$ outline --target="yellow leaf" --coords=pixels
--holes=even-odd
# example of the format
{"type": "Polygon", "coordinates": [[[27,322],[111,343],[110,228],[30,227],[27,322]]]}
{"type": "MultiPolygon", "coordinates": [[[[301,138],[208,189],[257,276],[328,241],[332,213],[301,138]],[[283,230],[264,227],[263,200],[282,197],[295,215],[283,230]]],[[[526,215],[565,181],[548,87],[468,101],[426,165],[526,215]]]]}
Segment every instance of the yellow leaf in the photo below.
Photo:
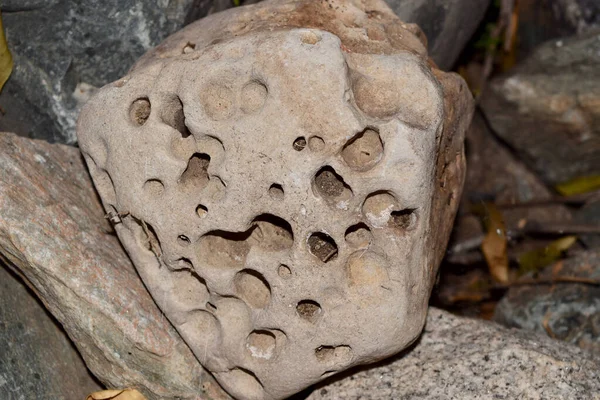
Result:
{"type": "Polygon", "coordinates": [[[486,217],[487,227],[487,233],[482,243],[481,248],[483,253],[491,275],[497,282],[504,283],[508,283],[509,279],[509,266],[507,252],[507,244],[506,231],[503,216],[493,204],[487,204],[486,209],[487,213],[486,217]]]}
{"type": "Polygon", "coordinates": [[[134,389],[120,389],[118,390],[105,390],[93,393],[88,396],[86,400],[147,400],[141,393],[134,389]]]}
{"type": "Polygon", "coordinates": [[[0,92],[8,79],[12,71],[13,65],[13,61],[12,56],[8,48],[6,40],[2,23],[2,16],[0,10],[0,92]]]}
{"type": "Polygon", "coordinates": [[[554,241],[547,246],[541,249],[537,249],[523,254],[519,257],[519,265],[520,263],[519,274],[522,275],[531,272],[537,271],[555,261],[561,257],[562,253],[572,246],[576,242],[577,238],[576,236],[567,236],[562,238],[561,238],[554,241]]]}
{"type": "Polygon", "coordinates": [[[555,187],[558,192],[564,196],[568,196],[587,193],[595,190],[600,188],[600,175],[591,175],[589,176],[579,177],[563,183],[558,185],[555,187]]]}

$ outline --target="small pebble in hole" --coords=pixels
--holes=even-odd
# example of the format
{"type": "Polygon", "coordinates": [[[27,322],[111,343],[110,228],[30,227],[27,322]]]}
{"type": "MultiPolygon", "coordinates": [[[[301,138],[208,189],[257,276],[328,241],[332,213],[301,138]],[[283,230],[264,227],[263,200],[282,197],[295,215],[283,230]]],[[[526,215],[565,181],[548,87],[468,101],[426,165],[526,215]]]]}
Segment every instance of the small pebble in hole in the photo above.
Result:
{"type": "Polygon", "coordinates": [[[131,104],[129,112],[130,118],[135,125],[141,126],[145,124],[149,117],[151,112],[151,105],[148,98],[144,97],[136,100],[131,104]]]}
{"type": "Polygon", "coordinates": [[[183,49],[183,54],[188,54],[194,51],[196,46],[194,43],[188,42],[187,42],[183,49]]]}
{"type": "Polygon", "coordinates": [[[316,302],[312,300],[301,300],[297,305],[296,309],[299,316],[304,319],[312,323],[316,322],[320,315],[322,311],[320,305],[316,302]]]}
{"type": "Polygon", "coordinates": [[[305,137],[299,137],[294,141],[293,146],[294,150],[299,151],[303,151],[307,144],[305,137]]]}

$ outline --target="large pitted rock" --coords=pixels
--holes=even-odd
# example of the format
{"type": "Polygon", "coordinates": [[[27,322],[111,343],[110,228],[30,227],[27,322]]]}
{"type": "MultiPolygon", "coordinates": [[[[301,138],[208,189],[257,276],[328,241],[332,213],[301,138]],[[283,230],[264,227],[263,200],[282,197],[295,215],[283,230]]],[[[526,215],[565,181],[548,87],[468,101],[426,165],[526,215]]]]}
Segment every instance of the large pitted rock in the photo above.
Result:
{"type": "Polygon", "coordinates": [[[79,142],[99,194],[120,238],[152,296],[198,358],[233,396],[250,399],[280,399],[351,366],[373,362],[397,353],[416,339],[424,324],[428,299],[461,191],[464,171],[462,139],[471,117],[471,97],[460,77],[437,70],[429,61],[417,27],[402,23],[381,0],[269,1],[202,20],[177,33],[140,60],[128,76],[102,89],[83,109],[78,126],[79,142]]]}

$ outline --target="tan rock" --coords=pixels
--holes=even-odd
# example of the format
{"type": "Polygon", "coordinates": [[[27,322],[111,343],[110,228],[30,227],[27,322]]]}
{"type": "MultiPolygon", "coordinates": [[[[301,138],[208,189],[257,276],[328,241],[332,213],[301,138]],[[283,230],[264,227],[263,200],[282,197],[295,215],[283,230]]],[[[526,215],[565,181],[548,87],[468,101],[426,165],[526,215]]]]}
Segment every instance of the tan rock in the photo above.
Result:
{"type": "Polygon", "coordinates": [[[353,366],[377,361],[400,351],[416,339],[424,323],[429,295],[460,195],[464,175],[463,136],[471,117],[471,97],[460,77],[439,71],[428,60],[416,27],[401,22],[381,0],[327,1],[290,0],[271,1],[218,14],[188,26],[142,58],[128,76],[102,89],[83,110],[78,129],[79,142],[95,184],[119,236],[150,293],[201,362],[233,396],[250,399],[284,398],[318,381],[353,366]]]}

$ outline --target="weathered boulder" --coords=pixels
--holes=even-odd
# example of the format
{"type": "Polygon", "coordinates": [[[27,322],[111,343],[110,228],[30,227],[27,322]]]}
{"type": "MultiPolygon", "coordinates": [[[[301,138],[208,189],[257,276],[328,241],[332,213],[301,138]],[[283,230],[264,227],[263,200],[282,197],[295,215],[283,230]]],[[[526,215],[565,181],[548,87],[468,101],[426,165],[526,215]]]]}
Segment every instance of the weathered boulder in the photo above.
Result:
{"type": "Polygon", "coordinates": [[[101,388],[89,372],[77,351],[65,333],[43,306],[12,273],[0,262],[0,398],[4,400],[35,399],[51,398],[58,400],[83,399],[90,393],[101,388]]]}
{"type": "Polygon", "coordinates": [[[250,399],[277,399],[286,397],[332,374],[394,355],[418,338],[424,322],[428,300],[461,192],[464,163],[462,140],[471,117],[472,97],[457,74],[444,74],[429,63],[417,26],[402,23],[383,1],[310,0],[267,1],[204,18],[175,34],[141,59],[126,77],[100,90],[83,108],[78,127],[79,143],[106,211],[112,215],[118,235],[154,299],[202,363],[233,396],[250,399]]]}
{"type": "MultiPolygon", "coordinates": [[[[1,133],[0,138],[0,251],[2,260],[19,272],[64,328],[75,343],[90,370],[105,384],[112,387],[136,387],[151,399],[168,398],[199,399],[203,392],[203,383],[208,389],[216,388],[190,351],[154,304],[107,222],[77,148],[20,138],[12,134],[1,133]]],[[[35,398],[32,392],[26,398],[35,398]]]]}
{"type": "Polygon", "coordinates": [[[499,303],[495,311],[494,320],[505,325],[534,331],[550,337],[572,343],[600,356],[600,252],[587,251],[556,263],[548,267],[535,276],[534,282],[544,282],[530,285],[519,285],[510,289],[507,294],[499,303]]]}
{"type": "Polygon", "coordinates": [[[196,18],[206,15],[212,2],[208,0],[149,1],[119,0],[93,0],[82,2],[66,0],[3,0],[0,5],[8,44],[14,58],[14,70],[0,96],[0,105],[3,111],[0,117],[0,131],[9,130],[28,137],[41,138],[54,142],[75,143],[75,122],[81,106],[96,87],[100,87],[122,76],[138,57],[171,33],[182,27],[186,19],[196,18]]]}
{"type": "Polygon", "coordinates": [[[527,60],[507,76],[496,78],[488,85],[488,89],[482,96],[481,105],[494,131],[517,152],[526,164],[548,183],[557,184],[577,177],[598,174],[600,170],[600,81],[597,76],[600,68],[600,32],[549,42],[543,45],[527,60]]]}
{"type": "MultiPolygon", "coordinates": [[[[167,362],[159,354],[147,355],[146,348],[173,348],[171,355],[176,362],[178,350],[185,347],[144,290],[118,241],[100,229],[111,230],[103,221],[101,207],[95,196],[90,180],[76,148],[25,139],[9,134],[0,134],[0,165],[6,173],[0,175],[0,255],[13,260],[12,267],[25,274],[33,289],[65,327],[78,346],[92,370],[110,386],[128,386],[140,389],[150,398],[226,399],[216,384],[205,379],[201,391],[194,393],[181,389],[181,383],[187,376],[189,380],[185,387],[200,389],[197,379],[204,379],[185,371],[197,369],[194,358],[186,356],[179,358],[179,368],[166,367],[167,362]],[[149,327],[153,334],[137,334],[136,327],[149,327]],[[155,386],[165,382],[164,387],[148,389],[150,379],[155,386]]],[[[457,317],[430,307],[425,331],[413,347],[391,360],[315,389],[310,398],[364,399],[429,399],[512,398],[525,394],[527,398],[587,398],[600,391],[599,365],[580,349],[523,331],[508,330],[485,322],[457,317]]],[[[17,379],[12,368],[2,376],[2,382],[17,379]]],[[[68,397],[65,393],[56,393],[52,398],[68,397]]],[[[24,398],[40,398],[29,393],[24,398]]]]}
{"type": "Polygon", "coordinates": [[[425,330],[420,340],[412,350],[373,368],[357,372],[351,376],[316,389],[306,400],[347,399],[380,400],[395,399],[418,400],[436,400],[459,399],[463,400],[500,399],[595,399],[600,391],[600,363],[591,354],[575,347],[526,332],[506,329],[494,324],[452,315],[444,311],[430,308],[425,330]]]}

